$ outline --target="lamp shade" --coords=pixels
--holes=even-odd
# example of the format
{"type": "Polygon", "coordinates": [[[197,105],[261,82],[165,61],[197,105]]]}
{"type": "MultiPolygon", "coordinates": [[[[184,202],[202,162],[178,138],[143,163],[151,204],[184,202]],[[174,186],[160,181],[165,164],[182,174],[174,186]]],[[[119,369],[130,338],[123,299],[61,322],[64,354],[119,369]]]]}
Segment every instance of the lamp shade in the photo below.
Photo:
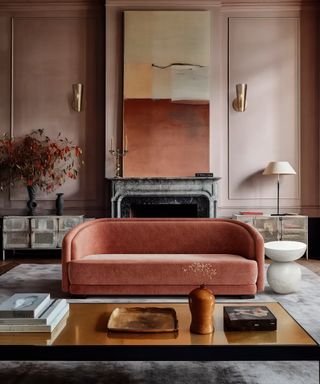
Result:
{"type": "Polygon", "coordinates": [[[296,172],[289,162],[283,161],[278,161],[274,162],[270,162],[267,166],[263,172],[263,175],[291,175],[296,174],[296,172]]]}

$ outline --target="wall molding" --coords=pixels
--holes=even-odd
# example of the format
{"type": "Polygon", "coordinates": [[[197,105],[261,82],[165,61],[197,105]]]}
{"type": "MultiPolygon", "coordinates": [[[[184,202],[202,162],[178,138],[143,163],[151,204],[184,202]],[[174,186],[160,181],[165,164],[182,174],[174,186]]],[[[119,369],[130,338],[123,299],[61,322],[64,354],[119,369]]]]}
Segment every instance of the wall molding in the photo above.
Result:
{"type": "Polygon", "coordinates": [[[106,7],[125,7],[129,6],[130,7],[147,7],[149,11],[152,8],[157,8],[166,6],[173,7],[180,7],[180,6],[196,8],[203,7],[217,6],[221,6],[221,0],[196,0],[198,1],[190,0],[175,0],[173,5],[173,0],[159,0],[155,1],[151,0],[106,0],[106,7]]]}
{"type": "MultiPolygon", "coordinates": [[[[295,168],[297,172],[298,182],[296,194],[291,197],[285,196],[281,196],[283,206],[287,208],[295,208],[297,204],[300,205],[301,195],[301,152],[300,115],[300,109],[299,105],[300,97],[300,67],[299,62],[300,52],[299,45],[300,21],[298,17],[286,17],[285,20],[292,20],[295,24],[295,30],[296,34],[295,41],[295,63],[297,72],[296,84],[297,82],[296,95],[297,110],[296,113],[296,121],[297,125],[294,133],[296,136],[296,148],[292,148],[292,150],[297,149],[296,160],[297,158],[297,164],[295,168]]],[[[231,170],[236,165],[232,163],[231,152],[230,148],[231,144],[230,108],[229,110],[227,124],[228,130],[227,143],[228,163],[227,172],[227,201],[233,205],[237,202],[239,205],[254,204],[258,203],[260,209],[264,207],[262,206],[271,204],[274,199],[272,196],[243,197],[232,192],[232,174],[231,170]]],[[[250,20],[254,21],[265,20],[282,20],[284,17],[274,16],[241,16],[236,17],[230,16],[228,19],[228,88],[230,91],[230,22],[233,20],[250,20]]],[[[228,104],[229,108],[235,95],[228,93],[228,104]]],[[[230,208],[229,203],[227,208],[230,208]]]]}
{"type": "Polygon", "coordinates": [[[45,0],[41,1],[30,0],[32,1],[10,0],[12,1],[4,0],[0,0],[0,12],[21,12],[48,11],[54,12],[57,11],[97,11],[101,11],[104,7],[105,0],[88,0],[84,1],[78,0],[71,0],[65,1],[61,0],[49,1],[45,0]]]}
{"type": "Polygon", "coordinates": [[[261,10],[265,9],[270,10],[295,10],[307,7],[315,7],[319,6],[318,0],[266,0],[268,1],[260,0],[196,0],[198,1],[190,0],[175,0],[173,5],[172,0],[106,0],[106,7],[146,7],[149,9],[152,7],[157,8],[167,6],[171,8],[175,6],[180,8],[181,6],[194,8],[201,7],[220,7],[228,9],[240,9],[244,10],[257,9],[261,10]]]}
{"type": "MultiPolygon", "coordinates": [[[[15,70],[15,58],[14,54],[15,48],[15,23],[20,20],[28,21],[29,22],[47,20],[55,21],[76,20],[84,21],[97,19],[94,17],[89,17],[84,15],[66,16],[41,16],[32,15],[28,16],[15,16],[11,17],[11,52],[10,85],[10,137],[15,138],[15,118],[14,120],[15,107],[14,103],[15,99],[14,88],[15,80],[14,76],[15,70]]],[[[65,197],[66,209],[73,209],[66,207],[69,205],[78,204],[86,204],[86,207],[94,206],[99,198],[97,189],[95,189],[94,194],[90,194],[89,198],[80,195],[79,197],[71,198],[65,197]]],[[[37,201],[48,202],[55,201],[55,192],[47,194],[38,191],[37,201]]],[[[8,197],[10,202],[24,202],[26,198],[19,196],[15,196],[14,191],[10,188],[8,197]]],[[[95,76],[97,76],[98,71],[96,71],[95,76]]],[[[47,210],[47,207],[43,208],[47,210]]]]}

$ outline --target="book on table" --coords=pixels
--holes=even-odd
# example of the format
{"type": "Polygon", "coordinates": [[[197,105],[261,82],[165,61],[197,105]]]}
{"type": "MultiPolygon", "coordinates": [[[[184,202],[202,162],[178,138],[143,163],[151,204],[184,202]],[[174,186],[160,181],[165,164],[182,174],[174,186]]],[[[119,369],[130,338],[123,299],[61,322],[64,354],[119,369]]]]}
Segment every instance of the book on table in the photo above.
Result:
{"type": "Polygon", "coordinates": [[[48,304],[50,300],[50,294],[44,293],[19,293],[13,295],[6,300],[0,304],[0,318],[12,318],[16,317],[21,318],[33,318],[38,316],[48,304]]]}
{"type": "Polygon", "coordinates": [[[224,322],[224,331],[272,331],[277,329],[277,319],[269,309],[265,306],[260,305],[258,306],[224,306],[223,310],[224,322]]]}
{"type": "Polygon", "coordinates": [[[0,305],[3,311],[0,310],[0,332],[51,332],[59,325],[62,320],[66,318],[69,311],[69,305],[65,299],[50,299],[50,294],[16,294],[0,305]],[[31,318],[30,316],[31,312],[35,314],[31,318]],[[22,316],[19,316],[22,310],[22,316]]]}
{"type": "Polygon", "coordinates": [[[52,332],[30,332],[32,331],[24,332],[13,332],[15,331],[7,332],[0,332],[0,343],[2,344],[19,345],[23,344],[44,345],[52,345],[61,333],[66,325],[68,320],[68,314],[66,314],[55,328],[54,328],[52,332]]]}

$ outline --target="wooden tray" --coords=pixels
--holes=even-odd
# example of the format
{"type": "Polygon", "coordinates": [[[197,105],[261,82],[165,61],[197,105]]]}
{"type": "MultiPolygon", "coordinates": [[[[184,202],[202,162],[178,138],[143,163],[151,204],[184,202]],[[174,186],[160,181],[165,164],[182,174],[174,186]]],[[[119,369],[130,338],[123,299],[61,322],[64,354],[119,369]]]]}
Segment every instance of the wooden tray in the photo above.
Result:
{"type": "Polygon", "coordinates": [[[132,332],[151,333],[170,332],[174,332],[178,330],[178,322],[175,310],[172,308],[160,308],[154,307],[144,308],[136,307],[130,308],[118,307],[113,310],[110,316],[107,326],[107,331],[120,332],[132,332]]]}

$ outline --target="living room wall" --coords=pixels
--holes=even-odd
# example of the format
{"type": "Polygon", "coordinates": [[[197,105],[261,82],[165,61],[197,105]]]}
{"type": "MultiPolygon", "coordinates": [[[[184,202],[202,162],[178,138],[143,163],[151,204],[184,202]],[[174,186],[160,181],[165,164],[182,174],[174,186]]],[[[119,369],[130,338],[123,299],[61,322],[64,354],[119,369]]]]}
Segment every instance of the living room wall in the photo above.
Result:
{"type": "MultiPolygon", "coordinates": [[[[252,1],[236,0],[108,0],[105,9],[103,0],[8,1],[0,0],[0,132],[19,135],[33,129],[44,128],[52,137],[61,131],[84,148],[86,164],[81,171],[79,180],[64,186],[66,213],[83,213],[95,217],[105,215],[106,203],[104,177],[114,176],[114,160],[108,152],[111,136],[119,147],[122,137],[123,11],[131,9],[144,10],[209,10],[211,15],[210,143],[210,170],[221,179],[219,183],[219,216],[229,215],[240,210],[259,209],[266,211],[274,211],[276,191],[274,177],[261,177],[262,170],[270,160],[289,160],[297,171],[297,176],[283,176],[281,192],[284,210],[319,215],[319,42],[319,6],[317,1],[287,0],[252,1]],[[242,113],[233,111],[232,102],[235,96],[235,85],[245,81],[248,85],[248,109],[242,113]],[[70,109],[71,84],[79,81],[84,83],[84,110],[78,114],[70,109]],[[106,74],[106,100],[104,96],[106,74]]],[[[26,190],[0,192],[0,214],[25,214],[26,190]]],[[[53,213],[55,194],[39,196],[41,213],[53,213]]]]}
{"type": "MultiPolygon", "coordinates": [[[[108,149],[110,137],[115,137],[120,147],[122,138],[122,88],[123,10],[210,10],[211,16],[210,143],[210,170],[221,179],[219,183],[219,216],[229,215],[240,210],[253,210],[274,211],[276,192],[276,178],[262,176],[262,172],[269,161],[282,160],[289,161],[297,171],[297,176],[283,176],[281,182],[281,205],[284,211],[317,215],[319,206],[319,116],[318,93],[319,77],[318,73],[319,11],[316,2],[288,1],[200,1],[177,0],[173,1],[127,0],[111,0],[107,2],[106,18],[107,22],[106,37],[106,145],[108,149]],[[232,102],[235,97],[235,87],[236,83],[248,83],[248,108],[243,114],[233,110],[232,102]]],[[[112,177],[114,170],[113,159],[106,150],[106,177],[112,177]]]]}
{"type": "MultiPolygon", "coordinates": [[[[55,192],[64,192],[65,213],[74,214],[85,214],[90,217],[104,216],[105,207],[104,184],[104,138],[105,134],[104,115],[104,1],[65,1],[61,0],[51,1],[9,1],[0,0],[0,133],[5,133],[9,136],[19,137],[38,129],[44,129],[45,133],[52,138],[56,138],[59,133],[81,147],[84,154],[84,164],[80,170],[80,177],[76,180],[70,180],[53,193],[38,193],[38,214],[55,213],[55,192]],[[72,107],[72,87],[74,83],[83,83],[83,99],[81,112],[74,111],[72,107]]],[[[27,188],[16,188],[0,193],[0,214],[26,214],[27,188]]]]}

